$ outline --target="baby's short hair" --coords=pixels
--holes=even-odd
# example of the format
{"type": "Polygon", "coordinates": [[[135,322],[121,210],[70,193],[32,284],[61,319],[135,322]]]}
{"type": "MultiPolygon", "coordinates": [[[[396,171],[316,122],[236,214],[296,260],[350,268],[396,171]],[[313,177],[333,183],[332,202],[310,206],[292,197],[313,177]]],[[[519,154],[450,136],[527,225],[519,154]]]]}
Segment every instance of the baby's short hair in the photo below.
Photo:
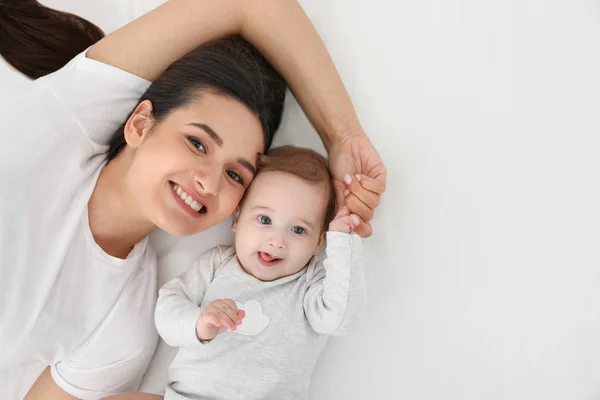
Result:
{"type": "Polygon", "coordinates": [[[271,149],[266,155],[260,155],[258,162],[257,175],[266,172],[279,172],[288,173],[297,177],[305,181],[316,185],[323,186],[327,193],[327,206],[323,223],[323,231],[327,230],[329,224],[335,216],[336,210],[335,194],[332,175],[329,170],[326,158],[312,149],[293,146],[291,145],[286,145],[271,149]]]}

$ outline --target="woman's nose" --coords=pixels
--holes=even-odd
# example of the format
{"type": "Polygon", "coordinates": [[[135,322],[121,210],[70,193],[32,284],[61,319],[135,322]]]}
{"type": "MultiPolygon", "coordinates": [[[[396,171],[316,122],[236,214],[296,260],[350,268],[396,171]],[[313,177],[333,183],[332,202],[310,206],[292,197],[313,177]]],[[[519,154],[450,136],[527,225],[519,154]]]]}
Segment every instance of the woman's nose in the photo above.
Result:
{"type": "Polygon", "coordinates": [[[220,189],[222,175],[218,173],[211,171],[206,171],[203,173],[197,173],[195,179],[199,188],[201,193],[209,195],[217,195],[220,189]]]}

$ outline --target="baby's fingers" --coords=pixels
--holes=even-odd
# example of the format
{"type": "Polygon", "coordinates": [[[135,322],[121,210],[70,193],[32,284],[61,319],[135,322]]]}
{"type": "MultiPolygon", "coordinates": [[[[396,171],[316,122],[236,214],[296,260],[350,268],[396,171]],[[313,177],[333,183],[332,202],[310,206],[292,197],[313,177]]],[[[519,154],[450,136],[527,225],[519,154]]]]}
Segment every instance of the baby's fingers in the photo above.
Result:
{"type": "Polygon", "coordinates": [[[236,330],[237,328],[237,323],[226,313],[220,310],[218,310],[216,314],[221,324],[231,330],[236,330]]]}
{"type": "Polygon", "coordinates": [[[345,206],[344,206],[340,208],[334,218],[334,220],[336,219],[350,215],[350,213],[349,209],[345,206]]]}
{"type": "Polygon", "coordinates": [[[330,231],[335,231],[347,233],[352,233],[355,229],[360,223],[360,219],[355,215],[349,215],[341,217],[335,219],[330,223],[329,228],[330,231]]]}
{"type": "Polygon", "coordinates": [[[237,321],[238,317],[238,310],[237,305],[234,300],[228,299],[224,299],[222,300],[218,300],[214,303],[218,304],[219,308],[220,308],[229,315],[232,319],[237,321]]]}
{"type": "Polygon", "coordinates": [[[232,330],[236,329],[238,324],[241,323],[241,320],[238,316],[237,306],[235,310],[233,310],[230,305],[223,302],[217,302],[219,301],[213,303],[214,309],[218,310],[219,318],[224,325],[228,328],[232,330]]]}
{"type": "Polygon", "coordinates": [[[222,326],[220,319],[217,314],[217,311],[205,311],[204,315],[202,317],[202,322],[208,325],[210,325],[214,326],[218,328],[222,326]]]}

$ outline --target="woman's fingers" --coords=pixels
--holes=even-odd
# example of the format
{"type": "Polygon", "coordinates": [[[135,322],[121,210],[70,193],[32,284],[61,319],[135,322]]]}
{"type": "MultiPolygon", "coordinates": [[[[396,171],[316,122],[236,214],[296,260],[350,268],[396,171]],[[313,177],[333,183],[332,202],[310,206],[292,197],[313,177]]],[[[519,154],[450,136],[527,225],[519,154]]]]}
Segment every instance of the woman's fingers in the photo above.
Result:
{"type": "Polygon", "coordinates": [[[372,220],[374,213],[374,209],[370,207],[363,202],[356,196],[354,194],[350,194],[346,196],[345,203],[351,213],[357,215],[364,221],[368,222],[372,220]]]}
{"type": "Polygon", "coordinates": [[[372,235],[373,231],[371,225],[367,222],[361,219],[359,224],[355,227],[354,232],[363,238],[366,238],[372,235]]]}
{"type": "Polygon", "coordinates": [[[372,178],[366,175],[360,174],[356,174],[355,177],[361,184],[365,189],[379,196],[385,191],[386,187],[385,182],[377,179],[372,178]]]}
{"type": "Polygon", "coordinates": [[[374,209],[379,205],[380,199],[380,193],[374,190],[368,189],[371,188],[378,190],[382,188],[382,183],[366,176],[357,174],[353,177],[346,173],[345,180],[348,187],[344,193],[346,198],[350,194],[355,196],[369,208],[374,209]]]}

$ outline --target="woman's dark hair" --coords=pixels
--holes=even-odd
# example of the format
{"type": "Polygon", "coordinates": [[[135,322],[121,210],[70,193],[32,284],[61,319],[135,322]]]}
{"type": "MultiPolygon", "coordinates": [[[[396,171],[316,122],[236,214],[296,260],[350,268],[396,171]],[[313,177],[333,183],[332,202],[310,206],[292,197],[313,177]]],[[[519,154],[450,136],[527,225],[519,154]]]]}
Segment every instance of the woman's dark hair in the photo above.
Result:
{"type": "MultiPolygon", "coordinates": [[[[139,101],[150,100],[153,105],[153,120],[158,123],[168,116],[170,112],[196,98],[203,92],[210,92],[232,98],[239,101],[250,109],[258,118],[262,126],[265,146],[265,151],[269,148],[281,121],[286,91],[286,85],[284,80],[252,45],[238,35],[206,44],[189,53],[169,67],[158,79],[154,81],[139,101]]],[[[112,136],[107,158],[110,162],[126,145],[123,125],[112,136]]]]}
{"type": "MultiPolygon", "coordinates": [[[[232,98],[241,102],[255,114],[262,125],[266,151],[269,147],[281,121],[286,91],[285,81],[251,44],[238,35],[206,44],[194,50],[170,66],[145,92],[140,101],[148,100],[152,102],[154,122],[161,122],[174,110],[197,98],[204,91],[232,98]]],[[[103,37],[102,31],[96,26],[80,17],[48,8],[32,0],[0,0],[0,54],[17,70],[34,79],[58,70],[74,57],[103,37]]],[[[126,145],[123,124],[112,136],[107,154],[108,161],[112,160],[126,145]]]]}
{"type": "Polygon", "coordinates": [[[57,11],[44,6],[34,0],[0,0],[0,53],[11,66],[30,78],[35,79],[53,72],[64,66],[70,60],[90,46],[104,37],[102,30],[95,25],[84,19],[69,13],[57,11]]]}

